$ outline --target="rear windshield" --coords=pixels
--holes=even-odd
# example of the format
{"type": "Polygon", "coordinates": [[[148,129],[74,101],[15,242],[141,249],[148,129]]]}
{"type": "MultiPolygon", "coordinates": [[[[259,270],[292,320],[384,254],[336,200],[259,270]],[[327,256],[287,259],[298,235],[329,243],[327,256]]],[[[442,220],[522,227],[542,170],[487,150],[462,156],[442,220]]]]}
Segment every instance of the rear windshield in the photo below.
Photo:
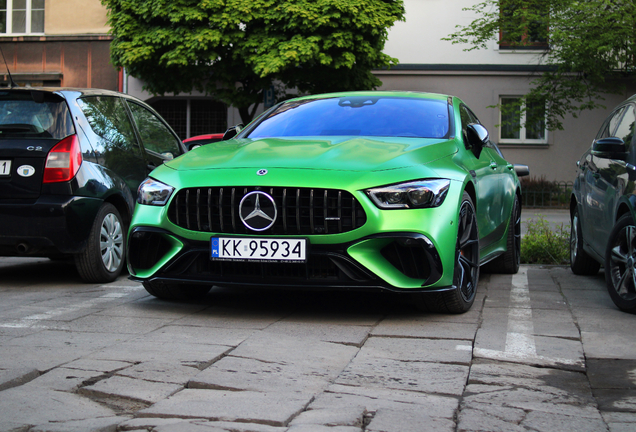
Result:
{"type": "Polygon", "coordinates": [[[50,138],[61,139],[74,133],[74,126],[66,102],[61,97],[48,93],[23,91],[15,92],[0,91],[0,139],[33,138],[50,138]]]}
{"type": "Polygon", "coordinates": [[[254,138],[304,136],[366,136],[432,138],[447,138],[449,133],[449,109],[446,101],[427,99],[388,97],[367,97],[356,96],[294,101],[283,104],[269,114],[247,133],[247,137],[254,138]]]}

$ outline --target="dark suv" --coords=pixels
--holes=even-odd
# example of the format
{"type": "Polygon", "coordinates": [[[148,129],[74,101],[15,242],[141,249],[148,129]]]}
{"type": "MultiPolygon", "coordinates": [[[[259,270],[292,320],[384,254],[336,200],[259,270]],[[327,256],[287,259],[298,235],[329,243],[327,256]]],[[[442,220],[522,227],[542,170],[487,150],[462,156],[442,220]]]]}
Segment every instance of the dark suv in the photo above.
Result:
{"type": "Polygon", "coordinates": [[[605,268],[605,276],[609,295],[618,308],[627,312],[636,313],[636,140],[634,133],[636,122],[636,94],[615,108],[602,125],[591,147],[577,163],[579,169],[574,184],[570,209],[572,221],[571,226],[571,269],[575,274],[592,275],[597,273],[602,264],[605,268]]]}
{"type": "Polygon", "coordinates": [[[0,89],[0,256],[23,256],[59,258],[73,257],[81,278],[88,282],[106,282],[114,280],[121,272],[125,262],[125,244],[128,225],[134,208],[138,186],[156,166],[183,153],[185,149],[177,135],[153,109],[138,99],[116,92],[88,89],[41,88],[37,89],[0,89]]]}

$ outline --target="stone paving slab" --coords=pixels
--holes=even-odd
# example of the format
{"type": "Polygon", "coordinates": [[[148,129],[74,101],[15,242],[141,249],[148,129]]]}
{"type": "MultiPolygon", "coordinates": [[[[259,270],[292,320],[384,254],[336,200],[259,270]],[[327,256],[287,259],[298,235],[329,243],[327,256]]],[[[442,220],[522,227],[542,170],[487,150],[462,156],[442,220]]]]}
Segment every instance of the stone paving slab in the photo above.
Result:
{"type": "Polygon", "coordinates": [[[621,359],[636,360],[636,351],[634,348],[634,335],[623,332],[614,334],[606,332],[591,332],[583,331],[581,336],[587,358],[606,359],[621,359]]]}
{"type": "Polygon", "coordinates": [[[296,337],[270,331],[265,331],[253,335],[232,351],[231,356],[249,358],[269,362],[286,364],[290,363],[305,367],[325,368],[339,370],[345,367],[358,351],[356,347],[296,337]]]}
{"type": "Polygon", "coordinates": [[[60,366],[89,354],[92,350],[75,346],[68,346],[64,350],[54,347],[34,347],[12,346],[0,346],[0,369],[20,369],[24,368],[31,369],[36,369],[40,371],[45,371],[60,366]]]}
{"type": "Polygon", "coordinates": [[[38,377],[40,373],[37,369],[31,368],[15,368],[11,369],[6,369],[0,370],[0,391],[19,386],[24,384],[38,377]]]}
{"type": "Polygon", "coordinates": [[[290,420],[304,410],[314,396],[294,393],[269,393],[246,391],[237,392],[212,390],[186,389],[143,410],[137,414],[141,417],[166,417],[189,418],[203,418],[213,420],[245,422],[255,422],[275,426],[283,426],[288,424],[290,420]]]}
{"type": "Polygon", "coordinates": [[[188,388],[234,390],[232,391],[245,390],[266,392],[270,391],[277,391],[281,392],[288,391],[312,394],[320,392],[337,376],[341,369],[333,370],[322,368],[317,364],[309,367],[285,362],[265,362],[258,360],[229,356],[223,358],[194,377],[188,384],[188,388]]]}
{"type": "Polygon", "coordinates": [[[213,421],[202,419],[160,418],[147,417],[149,418],[136,418],[122,422],[119,426],[121,431],[146,431],[151,430],[154,432],[258,432],[287,432],[289,428],[265,425],[256,423],[213,421]]]}
{"type": "Polygon", "coordinates": [[[147,381],[171,384],[176,384],[184,386],[196,375],[201,371],[193,366],[185,366],[180,363],[172,363],[164,361],[150,361],[148,362],[143,362],[127,368],[119,370],[115,373],[119,376],[140,379],[147,381]]]}
{"type": "Polygon", "coordinates": [[[359,347],[363,344],[369,335],[370,327],[355,325],[347,325],[328,323],[316,323],[312,322],[310,324],[286,320],[275,323],[268,327],[266,331],[304,339],[313,339],[326,342],[330,342],[344,344],[359,347]]]}
{"type": "Polygon", "coordinates": [[[58,367],[46,372],[27,384],[28,387],[37,387],[45,389],[61,391],[72,393],[81,387],[86,382],[96,379],[104,375],[102,372],[94,371],[87,371],[76,369],[70,369],[62,367],[58,367]]]}
{"type": "Polygon", "coordinates": [[[154,382],[122,376],[113,376],[108,378],[101,380],[92,385],[84,387],[80,389],[80,394],[87,395],[96,398],[123,398],[141,402],[154,403],[161,401],[183,389],[182,385],[159,382],[154,382]]]}
{"type": "Polygon", "coordinates": [[[30,429],[29,432],[104,432],[115,431],[117,426],[127,418],[123,416],[115,416],[111,417],[103,417],[92,419],[67,421],[61,422],[49,422],[37,425],[30,429]]]}
{"type": "Polygon", "coordinates": [[[75,420],[85,420],[103,417],[111,417],[115,415],[113,411],[82,396],[59,391],[23,386],[2,391],[0,399],[0,431],[12,430],[17,425],[37,425],[52,422],[63,422],[75,420]]]}
{"type": "Polygon", "coordinates": [[[173,325],[167,325],[145,334],[137,339],[145,342],[168,343],[176,342],[188,344],[218,345],[237,346],[255,332],[253,330],[245,329],[216,329],[212,333],[209,328],[201,327],[173,325]]]}
{"type": "Polygon", "coordinates": [[[398,411],[387,409],[379,409],[375,414],[369,425],[364,432],[455,432],[455,422],[448,419],[432,417],[425,412],[421,411],[417,412],[410,412],[398,411]]]}
{"type": "Polygon", "coordinates": [[[371,337],[365,344],[356,357],[356,360],[367,360],[371,358],[377,358],[392,359],[407,362],[427,362],[457,364],[469,366],[472,360],[472,347],[464,342],[455,340],[425,339],[401,338],[371,337]]]}
{"type": "Polygon", "coordinates": [[[358,411],[345,408],[340,408],[338,409],[313,409],[305,411],[291,421],[290,426],[301,425],[305,424],[320,425],[331,427],[338,426],[346,426],[362,428],[365,417],[365,412],[358,410],[358,411]]]}
{"type": "Polygon", "coordinates": [[[98,360],[82,358],[65,364],[64,367],[71,369],[76,369],[88,371],[111,372],[130,367],[133,363],[132,362],[124,361],[98,360]]]}
{"type": "Polygon", "coordinates": [[[393,359],[368,357],[364,359],[354,359],[338,378],[335,382],[342,385],[384,388],[461,396],[469,371],[468,367],[459,365],[395,360],[393,359]]]}
{"type": "Polygon", "coordinates": [[[476,322],[463,322],[461,323],[449,321],[434,321],[426,316],[416,318],[397,318],[384,321],[374,328],[371,333],[374,336],[396,336],[420,338],[452,339],[461,340],[473,340],[477,331],[479,324],[476,322]]]}
{"type": "Polygon", "coordinates": [[[170,343],[166,342],[161,344],[143,341],[136,341],[132,342],[126,342],[108,347],[85,356],[86,359],[137,362],[146,362],[155,361],[175,363],[179,362],[185,365],[199,367],[207,367],[233,349],[234,348],[222,345],[207,345],[179,343],[170,343]]]}

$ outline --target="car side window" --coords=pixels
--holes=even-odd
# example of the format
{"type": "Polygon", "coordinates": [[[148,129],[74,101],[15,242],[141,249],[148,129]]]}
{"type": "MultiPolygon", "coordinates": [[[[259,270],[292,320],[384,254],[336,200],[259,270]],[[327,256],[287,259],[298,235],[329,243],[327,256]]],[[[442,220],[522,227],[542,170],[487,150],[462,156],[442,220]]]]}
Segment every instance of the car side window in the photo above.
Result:
{"type": "Polygon", "coordinates": [[[120,98],[109,96],[91,96],[78,99],[79,105],[88,121],[90,126],[94,133],[105,140],[110,144],[140,156],[141,152],[137,144],[131,121],[120,98]]]}
{"type": "Polygon", "coordinates": [[[613,133],[619,121],[624,110],[624,107],[617,110],[606,120],[601,129],[597,135],[596,139],[600,139],[609,137],[614,136],[613,133]]]}
{"type": "Polygon", "coordinates": [[[462,132],[465,143],[467,139],[467,126],[472,123],[480,123],[476,116],[472,112],[468,107],[464,105],[460,105],[459,109],[460,111],[460,117],[462,125],[462,132]]]}
{"type": "Polygon", "coordinates": [[[146,108],[136,103],[129,101],[129,105],[138,129],[144,148],[160,155],[165,159],[171,159],[181,154],[179,141],[172,133],[166,125],[152,112],[146,108]]]}
{"type": "Polygon", "coordinates": [[[614,133],[614,137],[615,136],[622,139],[626,146],[629,151],[634,137],[634,129],[636,122],[636,113],[633,105],[629,105],[625,110],[621,120],[618,124],[614,133]]]}

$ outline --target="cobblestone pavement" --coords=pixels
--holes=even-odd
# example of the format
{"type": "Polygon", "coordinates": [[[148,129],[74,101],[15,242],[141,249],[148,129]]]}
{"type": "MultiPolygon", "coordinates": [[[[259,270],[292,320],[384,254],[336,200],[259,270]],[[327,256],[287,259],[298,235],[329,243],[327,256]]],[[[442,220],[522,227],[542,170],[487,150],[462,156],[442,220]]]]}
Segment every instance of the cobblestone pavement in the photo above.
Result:
{"type": "Polygon", "coordinates": [[[602,273],[594,277],[576,277],[565,267],[523,267],[517,276],[482,274],[475,306],[465,315],[422,314],[410,306],[407,298],[385,294],[215,290],[201,303],[166,303],[150,297],[141,286],[124,278],[107,285],[81,285],[70,264],[40,260],[31,261],[2,258],[0,264],[0,431],[66,431],[323,432],[496,431],[636,431],[636,349],[633,332],[636,316],[617,311],[607,294],[602,273]]]}

